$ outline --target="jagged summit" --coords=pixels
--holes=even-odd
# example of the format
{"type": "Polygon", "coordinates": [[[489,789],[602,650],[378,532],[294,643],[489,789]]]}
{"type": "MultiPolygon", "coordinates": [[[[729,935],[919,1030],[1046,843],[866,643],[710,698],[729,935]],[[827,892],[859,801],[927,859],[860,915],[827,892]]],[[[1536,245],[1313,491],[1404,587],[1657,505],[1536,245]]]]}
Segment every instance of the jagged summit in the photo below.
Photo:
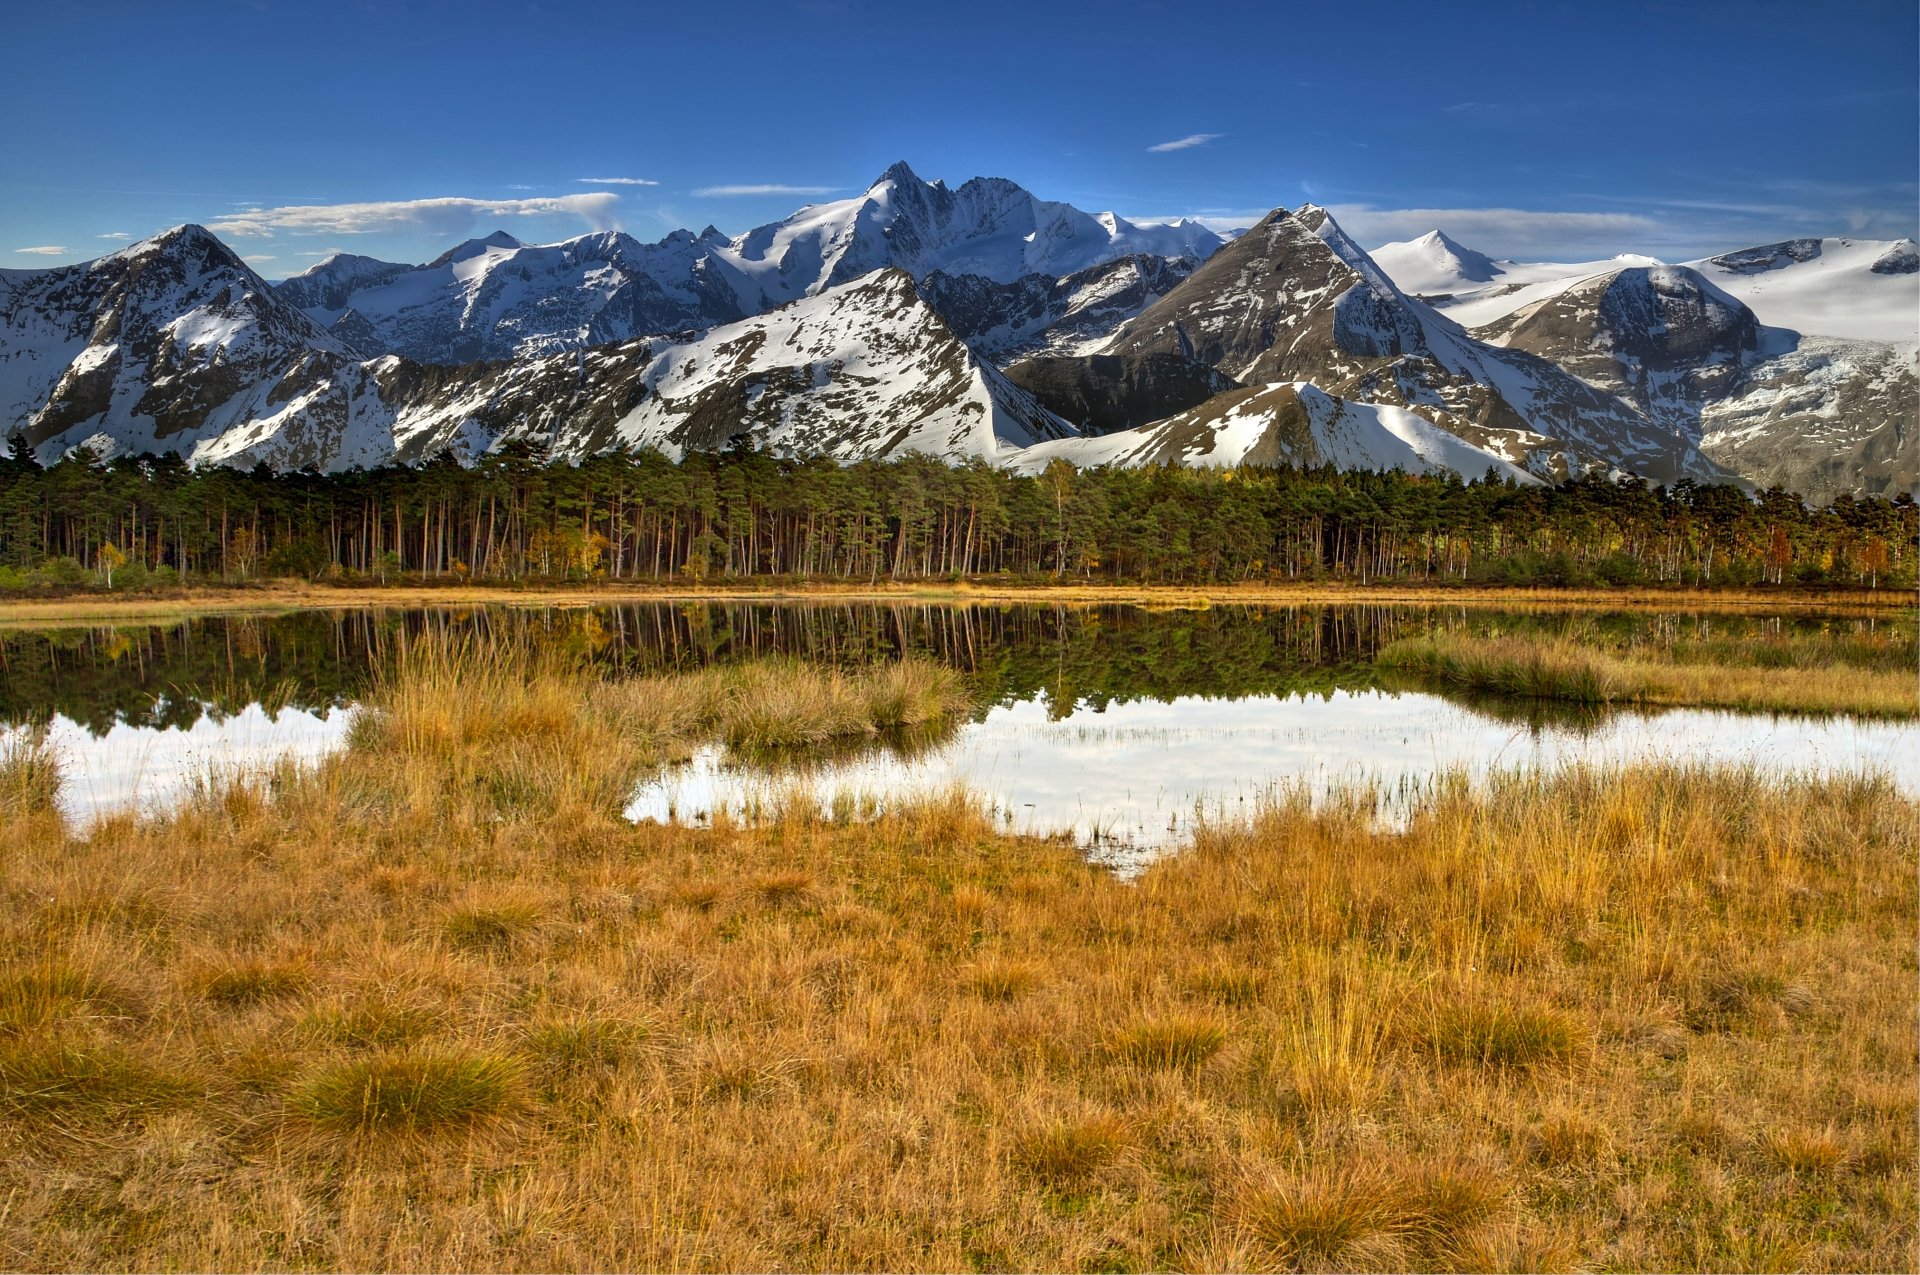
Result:
{"type": "Polygon", "coordinates": [[[205,462],[335,467],[475,452],[520,437],[570,457],[618,446],[711,447],[743,435],[772,450],[854,459],[918,452],[1020,465],[1048,453],[1079,462],[1211,464],[1277,458],[1484,472],[1486,456],[1545,480],[1596,468],[1659,479],[1744,477],[1812,493],[1888,492],[1910,472],[1915,346],[1845,338],[1915,331],[1920,261],[1912,241],[1788,240],[1675,267],[1632,255],[1576,265],[1496,261],[1436,231],[1368,254],[1318,205],[1276,209],[1231,241],[1194,222],[1140,223],[1041,199],[1004,177],[925,182],[902,161],[860,196],[810,206],[739,237],[680,229],[650,244],[613,230],[532,246],[499,229],[417,266],[340,253],[271,286],[204,226],[185,224],[81,266],[0,271],[0,420],[41,452],[173,450],[205,462]],[[994,365],[1036,355],[1020,376],[1077,423],[1066,425],[994,365]],[[1458,291],[1414,295],[1408,271],[1421,264],[1447,274],[1458,291]],[[1119,433],[1061,444],[1078,427],[1119,433]]]}

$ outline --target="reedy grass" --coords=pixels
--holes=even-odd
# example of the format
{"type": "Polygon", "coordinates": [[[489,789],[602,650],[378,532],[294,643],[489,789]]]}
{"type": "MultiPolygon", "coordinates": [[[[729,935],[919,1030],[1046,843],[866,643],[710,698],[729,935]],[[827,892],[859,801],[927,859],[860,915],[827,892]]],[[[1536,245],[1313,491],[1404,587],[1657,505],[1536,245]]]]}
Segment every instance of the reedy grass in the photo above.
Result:
{"type": "Polygon", "coordinates": [[[1369,800],[1282,803],[1243,823],[1204,828],[1191,848],[1123,884],[1054,842],[1007,837],[962,793],[841,823],[796,809],[761,827],[629,825],[614,772],[709,737],[729,682],[717,676],[673,694],[524,662],[482,684],[519,730],[499,733],[457,669],[405,670],[347,751],[319,765],[216,786],[168,815],[71,828],[43,809],[0,809],[0,1175],[0,1248],[15,1267],[1076,1268],[1914,1267],[1916,806],[1880,779],[1643,767],[1440,782],[1400,829],[1377,825],[1369,800]],[[486,786],[502,754],[521,756],[543,785],[507,803],[486,786]]]}
{"type": "Polygon", "coordinates": [[[1904,667],[1888,655],[1899,643],[1875,644],[1861,653],[1858,642],[1677,643],[1667,648],[1631,647],[1616,651],[1564,636],[1476,636],[1459,633],[1439,633],[1393,642],[1376,656],[1376,666],[1448,689],[1581,704],[1721,707],[1753,711],[1846,712],[1864,716],[1901,718],[1920,715],[1920,673],[1909,656],[1904,667]],[[1754,650],[1771,650],[1768,657],[1754,657],[1754,650]]]}

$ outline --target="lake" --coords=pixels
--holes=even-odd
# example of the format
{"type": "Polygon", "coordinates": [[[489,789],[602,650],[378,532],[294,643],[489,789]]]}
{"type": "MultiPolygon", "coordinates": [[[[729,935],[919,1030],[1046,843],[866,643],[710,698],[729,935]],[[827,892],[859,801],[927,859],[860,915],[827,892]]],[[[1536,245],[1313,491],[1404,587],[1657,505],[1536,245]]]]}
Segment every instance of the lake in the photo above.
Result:
{"type": "Polygon", "coordinates": [[[628,806],[631,817],[704,821],[724,812],[737,819],[797,797],[851,811],[964,786],[1012,830],[1071,837],[1094,857],[1125,869],[1186,840],[1199,820],[1240,815],[1285,789],[1323,794],[1338,783],[1371,782],[1389,818],[1441,773],[1653,758],[1741,763],[1778,771],[1886,770],[1905,791],[1920,793],[1920,729],[1915,724],[1695,710],[1605,711],[1433,694],[1382,678],[1371,663],[1381,644],[1438,628],[1489,634],[1532,631],[1650,642],[1759,642],[1825,633],[1912,645],[1913,618],[1684,613],[1534,613],[1442,606],[1213,607],[1193,610],[1035,605],[655,603],[571,608],[497,606],[198,617],[168,624],[0,631],[0,730],[45,729],[65,762],[64,808],[77,819],[175,801],[196,779],[286,756],[315,760],[342,745],[353,709],[378,664],[399,644],[427,631],[509,638],[566,651],[620,676],[777,655],[849,666],[915,651],[965,670],[979,697],[971,719],[935,736],[809,760],[735,757],[714,746],[644,782],[628,806]]]}

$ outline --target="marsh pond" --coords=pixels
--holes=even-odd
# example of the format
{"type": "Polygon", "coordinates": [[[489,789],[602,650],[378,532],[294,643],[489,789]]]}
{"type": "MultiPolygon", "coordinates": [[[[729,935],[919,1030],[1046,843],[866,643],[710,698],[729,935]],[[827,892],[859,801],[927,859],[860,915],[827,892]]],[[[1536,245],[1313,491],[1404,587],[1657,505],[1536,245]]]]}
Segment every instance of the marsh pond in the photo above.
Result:
{"type": "Polygon", "coordinates": [[[1220,606],[1182,611],[1115,606],[754,603],[308,611],[265,617],[209,615],[155,625],[0,630],[0,732],[44,731],[63,759],[62,805],[76,820],[174,802],[207,777],[287,756],[314,760],[345,744],[349,720],[375,672],[399,645],[427,632],[521,641],[628,676],[754,659],[789,658],[849,667],[917,652],[961,669],[974,695],[971,713],[941,730],[885,737],[827,754],[742,754],[714,745],[645,779],[631,797],[630,817],[691,822],[752,818],[799,798],[850,815],[912,796],[965,787],[1013,831],[1070,837],[1092,856],[1125,870],[1184,841],[1199,821],[1246,814],[1267,800],[1365,786],[1389,818],[1443,776],[1649,758],[1804,772],[1882,769],[1906,792],[1920,794],[1920,725],[1905,721],[1688,709],[1616,709],[1437,692],[1382,669],[1374,660],[1388,643],[1441,630],[1486,635],[1532,634],[1666,649],[1718,645],[1765,666],[1772,651],[1826,642],[1841,659],[1913,667],[1913,613],[1852,617],[1694,612],[1518,612],[1444,606],[1220,606]]]}

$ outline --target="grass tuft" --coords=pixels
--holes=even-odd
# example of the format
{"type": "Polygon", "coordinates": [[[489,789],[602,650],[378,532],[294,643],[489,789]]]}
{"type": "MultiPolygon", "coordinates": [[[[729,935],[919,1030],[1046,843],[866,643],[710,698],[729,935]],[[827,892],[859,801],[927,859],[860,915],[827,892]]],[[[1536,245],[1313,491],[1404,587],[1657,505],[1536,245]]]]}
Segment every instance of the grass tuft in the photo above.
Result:
{"type": "Polygon", "coordinates": [[[1015,1135],[1013,1150],[1014,1162],[1029,1174],[1057,1190],[1083,1187],[1096,1173],[1123,1155],[1130,1147],[1130,1134],[1124,1121],[1109,1112],[1070,1120],[1049,1120],[1022,1130],[1015,1135]]]}
{"type": "Polygon", "coordinates": [[[1444,1005],[1434,1010],[1426,1042],[1440,1057],[1454,1063],[1494,1069],[1522,1070],[1548,1064],[1571,1065],[1588,1056],[1592,1048],[1592,1030],[1568,1013],[1555,1007],[1495,1002],[1444,1005]]]}
{"type": "Polygon", "coordinates": [[[289,1115],[315,1130],[345,1138],[407,1138],[490,1129],[509,1120],[520,1107],[521,1068],[513,1059],[465,1049],[419,1050],[356,1059],[324,1067],[299,1087],[287,1102],[289,1115]]]}
{"type": "Polygon", "coordinates": [[[1228,1038],[1228,1028],[1220,1020],[1206,1015],[1188,1014],[1146,1020],[1120,1030],[1114,1036],[1113,1051],[1117,1058],[1132,1065],[1165,1070],[1192,1070],[1202,1067],[1220,1053],[1228,1038]]]}
{"type": "Polygon", "coordinates": [[[57,814],[62,775],[57,752],[41,733],[15,729],[0,744],[0,817],[19,818],[57,814]]]}

